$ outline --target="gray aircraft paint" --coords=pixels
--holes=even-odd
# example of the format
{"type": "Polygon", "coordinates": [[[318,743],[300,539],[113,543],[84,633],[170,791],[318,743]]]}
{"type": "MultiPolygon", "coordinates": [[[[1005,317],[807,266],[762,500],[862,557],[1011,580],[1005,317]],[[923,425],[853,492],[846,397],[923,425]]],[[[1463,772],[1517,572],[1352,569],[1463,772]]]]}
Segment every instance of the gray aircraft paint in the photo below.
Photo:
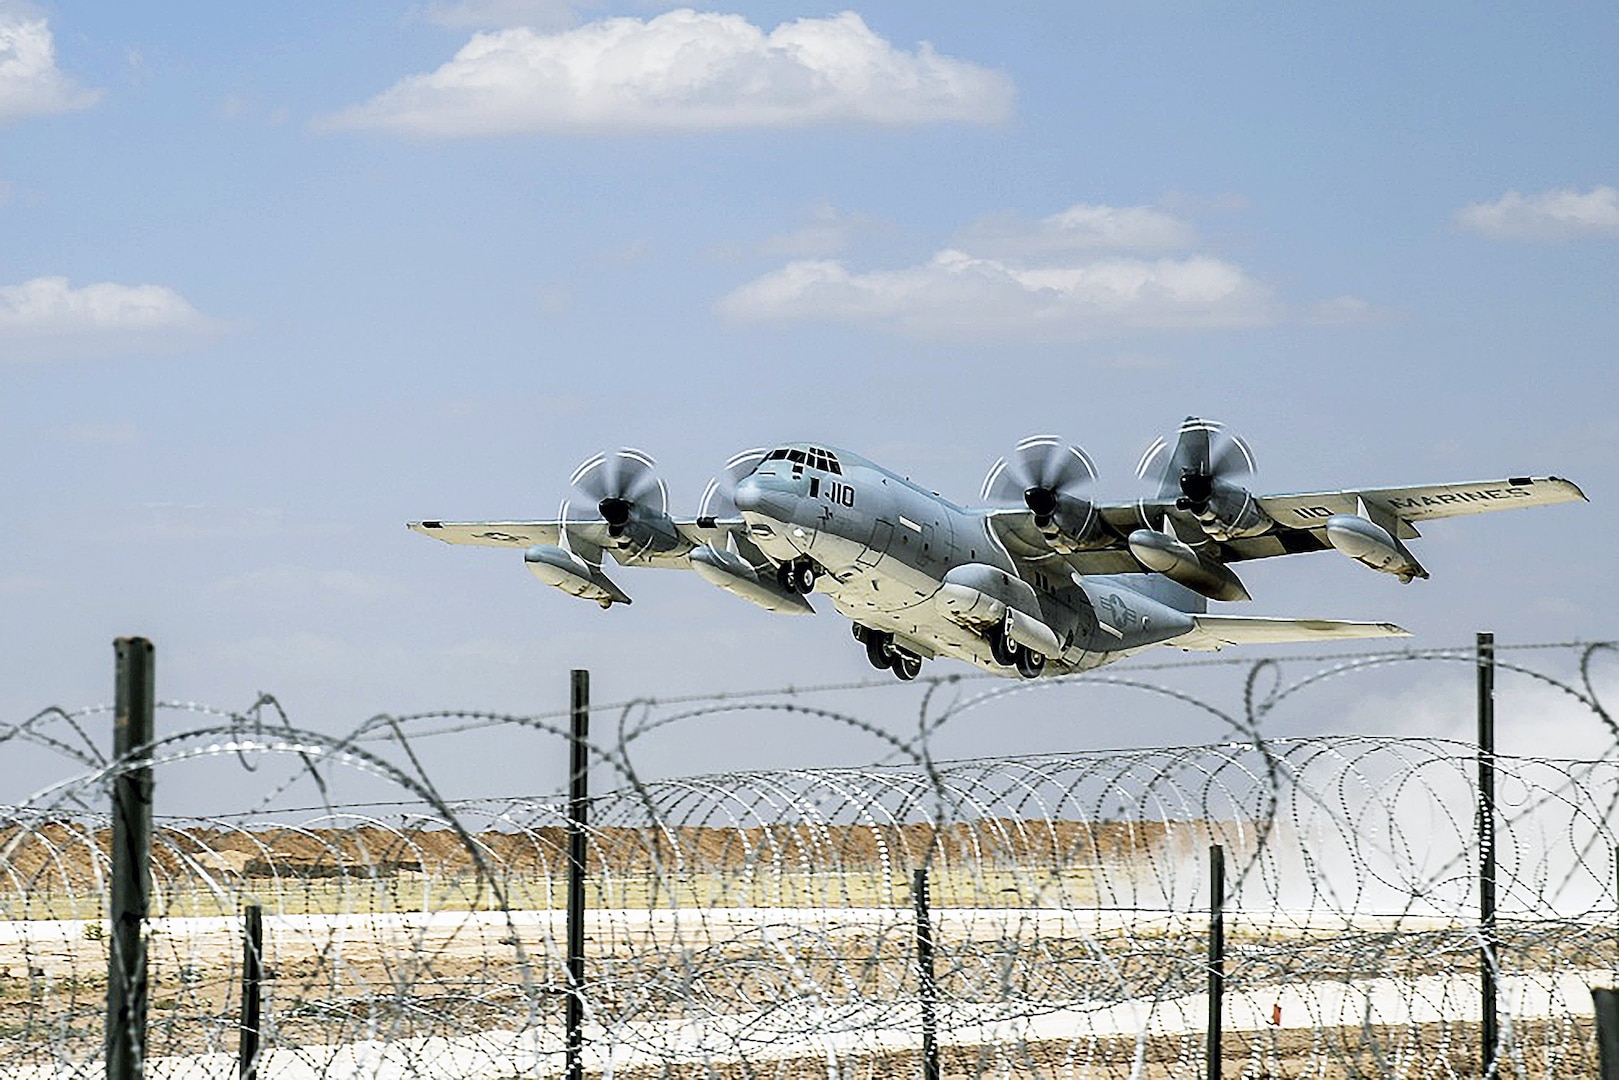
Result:
{"type": "Polygon", "coordinates": [[[856,454],[818,444],[784,443],[735,483],[736,517],[675,520],[656,506],[631,505],[616,528],[602,521],[412,523],[410,528],[451,543],[524,548],[526,565],[545,583],[607,607],[631,601],[603,571],[603,552],[620,565],[693,568],[706,580],[775,613],[813,614],[791,573],[803,567],[867,646],[872,660],[913,678],[923,658],[951,657],[1006,676],[1020,671],[995,659],[996,648],[1030,661],[1024,676],[1081,672],[1161,644],[1202,651],[1240,643],[1404,636],[1394,624],[1209,614],[1203,589],[1212,595],[1236,580],[1227,563],[1329,549],[1404,580],[1426,576],[1402,542],[1418,535],[1412,521],[1584,499],[1576,484],[1551,477],[1256,497],[1237,481],[1247,463],[1224,475],[1209,466],[1212,425],[1193,417],[1184,423],[1153,500],[1088,504],[1086,536],[1060,535],[1029,510],[963,507],[856,454]],[[1131,554],[1130,538],[1147,529],[1157,545],[1182,552],[1181,572],[1151,572],[1131,554]]]}

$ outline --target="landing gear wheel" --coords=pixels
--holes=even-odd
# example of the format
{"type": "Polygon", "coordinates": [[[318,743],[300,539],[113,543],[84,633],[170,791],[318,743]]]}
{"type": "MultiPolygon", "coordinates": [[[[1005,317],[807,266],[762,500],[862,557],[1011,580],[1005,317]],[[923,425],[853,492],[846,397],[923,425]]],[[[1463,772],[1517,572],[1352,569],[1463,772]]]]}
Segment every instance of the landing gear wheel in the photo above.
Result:
{"type": "Polygon", "coordinates": [[[785,562],[777,567],[776,574],[778,582],[783,589],[790,593],[797,592],[796,587],[794,569],[794,564],[785,562]]]}
{"type": "Polygon", "coordinates": [[[817,577],[817,571],[815,565],[807,559],[795,564],[794,573],[794,587],[798,593],[806,595],[814,590],[817,577]]]}
{"type": "Polygon", "coordinates": [[[1043,654],[1027,648],[1021,648],[1016,659],[1016,666],[1020,675],[1027,679],[1038,678],[1043,672],[1047,659],[1043,654]]]}
{"type": "Polygon", "coordinates": [[[994,626],[986,634],[992,657],[1001,666],[1012,666],[1018,662],[1021,650],[1017,643],[1008,637],[1003,626],[994,626]]]}
{"type": "Polygon", "coordinates": [[[889,643],[887,635],[873,633],[869,633],[865,643],[867,657],[872,666],[880,670],[885,670],[891,667],[893,658],[889,650],[889,643]]]}
{"type": "Polygon", "coordinates": [[[903,681],[910,681],[916,678],[920,672],[922,664],[922,658],[913,654],[902,651],[896,651],[892,658],[892,668],[896,677],[903,681]]]}

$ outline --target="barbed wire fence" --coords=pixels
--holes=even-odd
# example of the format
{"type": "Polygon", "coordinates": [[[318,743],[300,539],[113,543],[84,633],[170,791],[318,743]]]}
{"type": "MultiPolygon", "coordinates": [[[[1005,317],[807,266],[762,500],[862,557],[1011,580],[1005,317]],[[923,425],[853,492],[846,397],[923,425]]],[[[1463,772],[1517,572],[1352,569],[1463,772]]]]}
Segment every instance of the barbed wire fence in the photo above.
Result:
{"type": "Polygon", "coordinates": [[[1466,741],[1345,735],[1278,740],[1263,733],[1310,689],[1335,679],[1366,687],[1398,665],[1477,665],[1473,649],[1350,653],[1248,663],[1240,702],[1229,707],[1174,687],[1161,665],[1034,684],[949,677],[912,684],[913,732],[809,692],[629,703],[596,712],[616,721],[609,736],[582,744],[602,793],[590,798],[582,881],[583,974],[569,974],[569,800],[560,795],[462,799],[441,796],[426,738],[468,732],[527,731],[570,744],[569,711],[523,717],[465,712],[372,717],[340,737],[301,727],[268,695],[241,711],[159,701],[165,731],[136,754],[111,755],[91,732],[113,709],[49,709],[0,730],[0,744],[43,749],[68,773],[0,817],[0,1075],[101,1078],[108,1053],[109,973],[117,946],[114,790],[146,768],[159,778],[199,768],[218,785],[213,813],[153,816],[139,1067],[150,1077],[504,1077],[564,1075],[569,1001],[583,1014],[580,1072],[608,1077],[871,1078],[918,1073],[926,1025],[944,1077],[1201,1077],[1219,1069],[1239,1077],[1588,1077],[1598,1070],[1591,988],[1619,980],[1619,730],[1596,688],[1595,667],[1615,650],[1600,643],[1515,650],[1495,662],[1498,673],[1564,694],[1608,748],[1581,761],[1492,755],[1495,917],[1480,918],[1480,748],[1466,741]],[[937,761],[939,736],[994,704],[1029,711],[1063,708],[1050,689],[1098,687],[1202,710],[1228,736],[1218,744],[937,761]],[[643,776],[642,741],[721,714],[814,718],[874,740],[881,762],[858,768],[733,771],[681,779],[643,776]],[[1211,900],[1223,909],[1223,1035],[1209,1064],[1211,900]],[[243,954],[244,911],[262,910],[262,953],[243,954]],[[356,775],[390,793],[361,803],[341,794],[356,775]],[[251,1054],[241,1058],[246,999],[260,1005],[251,1054]],[[1211,898],[1212,847],[1230,861],[1224,891],[1211,898]],[[1484,1048],[1486,984],[1498,999],[1499,1029],[1484,1048]],[[918,925],[927,927],[933,976],[918,973],[918,925]]]}

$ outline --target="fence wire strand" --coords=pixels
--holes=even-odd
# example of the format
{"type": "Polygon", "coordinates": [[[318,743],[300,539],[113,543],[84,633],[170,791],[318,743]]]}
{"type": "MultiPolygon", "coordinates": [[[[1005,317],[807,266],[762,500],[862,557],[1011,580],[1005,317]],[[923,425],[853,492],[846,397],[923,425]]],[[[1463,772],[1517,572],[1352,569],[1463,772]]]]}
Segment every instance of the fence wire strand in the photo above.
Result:
{"type": "MultiPolygon", "coordinates": [[[[919,1072],[921,1047],[913,873],[928,871],[940,1055],[946,1077],[1200,1078],[1207,1010],[1208,846],[1222,845],[1229,860],[1223,1054],[1229,1076],[1454,1078],[1481,1075],[1477,747],[1453,740],[1356,736],[1268,739],[1261,728],[1324,680],[1374,682],[1396,664],[1474,662],[1462,650],[1316,656],[1297,678],[1269,660],[1250,665],[1237,707],[1207,701],[1146,670],[1086,677],[1086,684],[1194,707],[1222,726],[1218,744],[937,761],[937,734],[985,708],[1060,709],[1025,684],[946,678],[914,687],[910,732],[856,708],[818,704],[810,691],[598,706],[612,737],[589,747],[600,793],[591,800],[587,878],[586,1071],[603,1077],[876,1078],[919,1072]],[[808,717],[876,740],[879,763],[855,768],[755,770],[649,780],[636,755],[640,739],[721,714],[808,717]]],[[[271,695],[240,711],[168,702],[169,731],[149,748],[157,776],[202,767],[218,778],[217,803],[206,816],[158,815],[151,861],[147,1076],[234,1077],[242,987],[242,910],[263,906],[266,974],[258,1076],[271,1080],[357,1076],[473,1078],[561,1075],[566,978],[567,804],[561,794],[445,799],[423,739],[486,728],[567,740],[565,713],[519,717],[469,711],[370,717],[344,737],[300,728],[271,695]],[[391,798],[340,801],[354,775],[384,786],[391,798]]],[[[1596,688],[1592,664],[1613,652],[1601,644],[1516,652],[1501,673],[1562,691],[1609,741],[1588,761],[1497,756],[1499,1073],[1521,1077],[1593,1076],[1597,1053],[1589,990],[1618,976],[1619,733],[1596,688]],[[1557,657],[1574,661],[1576,682],[1547,672],[1557,657]]],[[[96,709],[44,709],[0,734],[53,753],[66,770],[23,804],[0,807],[0,1075],[99,1078],[105,1044],[111,783],[129,766],[108,759],[88,734],[96,709]]]]}

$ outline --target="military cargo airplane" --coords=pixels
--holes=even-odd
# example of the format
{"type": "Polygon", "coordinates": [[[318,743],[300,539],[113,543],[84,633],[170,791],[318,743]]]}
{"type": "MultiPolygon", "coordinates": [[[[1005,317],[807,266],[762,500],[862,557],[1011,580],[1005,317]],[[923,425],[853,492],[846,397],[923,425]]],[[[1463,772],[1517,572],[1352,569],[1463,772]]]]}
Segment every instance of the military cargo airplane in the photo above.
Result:
{"type": "Polygon", "coordinates": [[[1585,499],[1571,481],[1545,477],[1256,496],[1243,484],[1254,468],[1248,444],[1212,421],[1189,417],[1174,440],[1158,439],[1142,457],[1137,475],[1158,481],[1154,496],[1120,502],[1094,501],[1087,492],[1096,472],[1085,452],[1051,435],[1026,439],[991,469],[981,492],[989,507],[962,507],[856,454],[821,444],[796,443],[738,454],[709,485],[695,517],[670,517],[667,491],[650,458],[635,449],[599,454],[576,469],[571,482],[587,511],[576,517],[572,498],[552,521],[412,522],[409,528],[449,543],[523,549],[525,564],[540,581],[608,608],[631,599],[604,571],[606,554],[619,566],[688,567],[706,580],[769,611],[813,615],[808,594],[823,592],[848,619],[872,666],[913,680],[927,659],[950,656],[998,674],[1035,678],[1090,669],[1158,645],[1209,651],[1229,645],[1405,636],[1393,623],[1210,614],[1207,601],[1247,601],[1250,595],[1231,565],[1272,556],[1333,550],[1405,583],[1430,576],[1407,547],[1420,521],[1585,499]]]}

